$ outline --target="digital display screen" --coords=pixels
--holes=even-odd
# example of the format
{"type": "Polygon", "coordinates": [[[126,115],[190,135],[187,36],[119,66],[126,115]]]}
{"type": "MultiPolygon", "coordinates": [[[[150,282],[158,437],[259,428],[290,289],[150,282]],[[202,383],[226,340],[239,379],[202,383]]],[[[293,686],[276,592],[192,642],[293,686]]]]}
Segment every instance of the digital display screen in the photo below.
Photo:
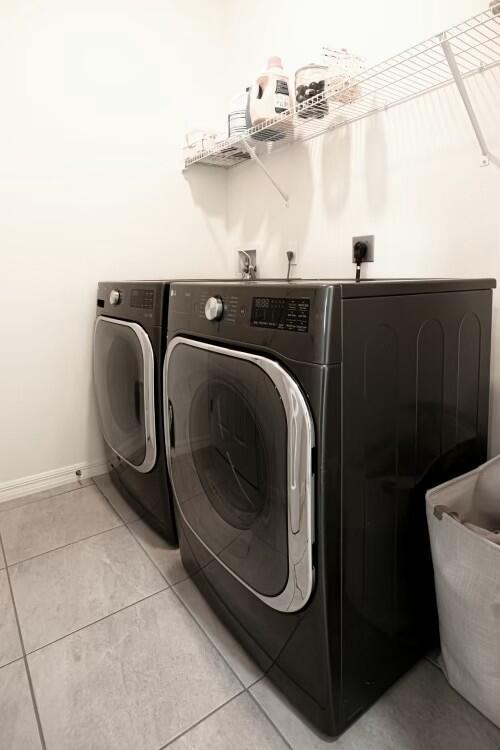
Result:
{"type": "Polygon", "coordinates": [[[307,332],[309,323],[310,300],[306,298],[293,299],[289,298],[257,297],[252,300],[251,326],[264,328],[300,332],[307,332]]]}
{"type": "Polygon", "coordinates": [[[154,290],[148,289],[132,289],[131,292],[130,306],[134,308],[153,309],[154,305],[154,290]]]}

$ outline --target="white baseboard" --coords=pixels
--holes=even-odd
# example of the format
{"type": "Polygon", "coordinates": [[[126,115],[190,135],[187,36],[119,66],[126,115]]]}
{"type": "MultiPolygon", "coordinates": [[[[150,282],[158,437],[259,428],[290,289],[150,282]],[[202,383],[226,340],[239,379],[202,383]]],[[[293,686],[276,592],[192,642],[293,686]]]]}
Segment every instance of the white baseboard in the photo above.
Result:
{"type": "Polygon", "coordinates": [[[81,463],[42,473],[6,482],[0,484],[0,503],[16,498],[30,495],[41,491],[53,489],[65,484],[99,475],[109,470],[105,460],[93,463],[81,463]]]}

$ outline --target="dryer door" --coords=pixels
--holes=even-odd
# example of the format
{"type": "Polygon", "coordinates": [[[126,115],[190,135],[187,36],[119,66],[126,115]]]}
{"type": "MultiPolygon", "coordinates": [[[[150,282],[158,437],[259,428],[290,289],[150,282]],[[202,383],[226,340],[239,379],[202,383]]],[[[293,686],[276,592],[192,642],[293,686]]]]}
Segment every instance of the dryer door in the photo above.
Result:
{"type": "Polygon", "coordinates": [[[102,432],[107,443],[114,452],[138,471],[144,473],[152,469],[156,460],[156,445],[154,399],[154,355],[148,335],[140,325],[101,316],[96,319],[94,334],[94,381],[102,432]]]}
{"type": "Polygon", "coordinates": [[[165,361],[164,378],[169,464],[177,506],[183,520],[199,540],[226,569],[270,606],[282,611],[295,611],[304,606],[312,592],[313,492],[311,452],[314,444],[313,423],[305,400],[296,382],[281,366],[265,357],[179,337],[170,342],[165,361]]]}

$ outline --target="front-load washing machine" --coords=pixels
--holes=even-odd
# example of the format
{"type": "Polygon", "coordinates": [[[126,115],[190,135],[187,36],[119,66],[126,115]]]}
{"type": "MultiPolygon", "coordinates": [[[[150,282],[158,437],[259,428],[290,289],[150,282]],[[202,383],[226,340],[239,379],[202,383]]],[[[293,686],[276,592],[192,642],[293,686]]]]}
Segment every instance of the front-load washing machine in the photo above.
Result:
{"type": "Polygon", "coordinates": [[[94,332],[94,383],[101,428],[106,447],[111,479],[131,506],[172,544],[178,543],[166,462],[162,411],[161,363],[165,354],[169,283],[159,281],[141,282],[102,282],[98,285],[96,318],[94,332]]]}
{"type": "Polygon", "coordinates": [[[486,458],[492,295],[493,280],[408,280],[404,281],[260,283],[177,283],[172,286],[164,374],[167,446],[182,559],[208,601],[268,675],[317,728],[329,735],[337,735],[437,641],[437,629],[432,568],[426,527],[424,495],[427,488],[471,468],[486,458]]]}

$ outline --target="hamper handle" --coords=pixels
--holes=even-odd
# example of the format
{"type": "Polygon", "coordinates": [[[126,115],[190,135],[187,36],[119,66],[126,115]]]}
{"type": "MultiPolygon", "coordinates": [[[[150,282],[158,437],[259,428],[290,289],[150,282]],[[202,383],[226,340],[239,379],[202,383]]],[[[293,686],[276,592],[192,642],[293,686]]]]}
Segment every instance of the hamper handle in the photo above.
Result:
{"type": "Polygon", "coordinates": [[[448,515],[452,517],[461,522],[459,515],[454,511],[450,511],[447,506],[443,505],[436,505],[433,510],[433,514],[438,520],[442,520],[443,515],[448,515]]]}

